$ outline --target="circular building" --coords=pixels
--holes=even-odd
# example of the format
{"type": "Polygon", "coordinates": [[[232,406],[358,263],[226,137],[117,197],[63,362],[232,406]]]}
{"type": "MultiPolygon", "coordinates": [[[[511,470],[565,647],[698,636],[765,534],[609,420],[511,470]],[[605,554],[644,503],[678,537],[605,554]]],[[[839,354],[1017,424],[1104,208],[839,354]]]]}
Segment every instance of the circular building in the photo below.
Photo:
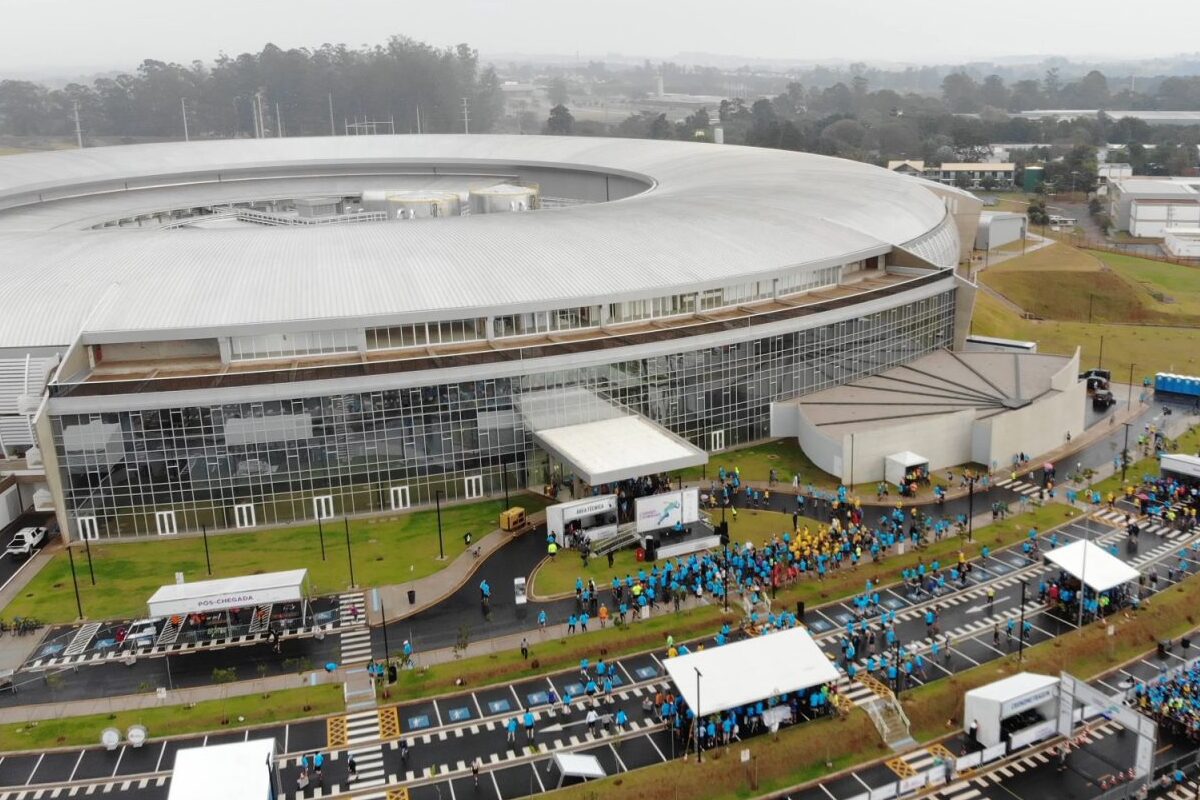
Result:
{"type": "Polygon", "coordinates": [[[979,210],[971,195],[860,163],[784,151],[661,141],[480,135],[310,138],[156,144],[56,152],[0,158],[0,371],[0,444],[9,456],[31,447],[64,530],[71,536],[133,536],[240,527],[406,508],[444,498],[472,498],[574,478],[590,484],[703,462],[705,454],[769,436],[772,404],[870,375],[954,344],[962,336],[971,287],[953,274],[979,210]],[[487,187],[538,187],[528,213],[457,213],[457,202],[487,187]],[[441,198],[455,213],[416,214],[402,222],[371,204],[392,197],[441,198]]]}

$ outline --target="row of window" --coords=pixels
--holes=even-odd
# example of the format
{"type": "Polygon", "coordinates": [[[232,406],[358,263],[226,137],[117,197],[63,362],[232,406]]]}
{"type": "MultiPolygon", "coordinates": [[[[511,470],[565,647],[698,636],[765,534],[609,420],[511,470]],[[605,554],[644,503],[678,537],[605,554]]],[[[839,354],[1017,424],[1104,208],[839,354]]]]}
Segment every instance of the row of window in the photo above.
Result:
{"type": "MultiPolygon", "coordinates": [[[[256,507],[253,503],[234,504],[234,528],[239,529],[254,528],[258,525],[256,507]]],[[[335,517],[334,495],[315,495],[311,498],[312,516],[313,520],[327,520],[335,517]]],[[[175,510],[155,510],[154,515],[156,533],[161,536],[178,534],[179,530],[175,510]]],[[[99,518],[93,515],[76,517],[78,535],[82,538],[93,540],[100,538],[101,526],[99,518]]],[[[410,508],[410,486],[390,486],[390,511],[401,511],[410,508]]],[[[476,475],[463,478],[463,496],[467,499],[479,499],[484,495],[482,475],[476,475]]]]}
{"type": "MultiPolygon", "coordinates": [[[[690,293],[608,304],[608,321],[615,324],[708,311],[836,285],[843,267],[835,266],[811,270],[794,271],[777,279],[763,280],[706,290],[698,294],[690,293]]],[[[353,352],[359,347],[355,331],[339,330],[232,337],[230,358],[235,361],[292,358],[300,356],[353,352]]],[[[365,333],[367,351],[398,349],[483,340],[487,338],[487,318],[471,318],[367,329],[365,333]]],[[[494,317],[493,332],[496,338],[524,336],[597,327],[604,321],[601,305],[593,305],[494,317]]]]}
{"type": "Polygon", "coordinates": [[[482,340],[486,338],[487,322],[486,318],[464,319],[367,329],[366,334],[366,347],[368,351],[395,349],[482,340]]]}
{"type": "Polygon", "coordinates": [[[232,361],[290,358],[301,356],[355,352],[358,348],[358,336],[351,330],[272,333],[248,336],[230,337],[230,357],[232,361]]]}

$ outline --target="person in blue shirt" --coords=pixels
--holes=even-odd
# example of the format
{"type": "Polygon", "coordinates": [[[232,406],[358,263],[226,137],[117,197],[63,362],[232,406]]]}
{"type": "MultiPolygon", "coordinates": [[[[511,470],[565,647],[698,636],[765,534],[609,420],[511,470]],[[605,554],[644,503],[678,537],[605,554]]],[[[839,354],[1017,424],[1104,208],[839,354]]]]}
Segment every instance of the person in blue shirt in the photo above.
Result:
{"type": "Polygon", "coordinates": [[[544,609],[539,612],[537,620],[539,628],[540,629],[544,630],[546,626],[547,622],[547,615],[544,609]]]}
{"type": "Polygon", "coordinates": [[[625,711],[619,709],[615,716],[615,724],[618,731],[619,732],[623,731],[628,722],[628,718],[625,711]]]}
{"type": "Polygon", "coordinates": [[[587,633],[587,626],[590,619],[589,615],[585,612],[579,616],[579,624],[581,632],[587,633]]]}
{"type": "Polygon", "coordinates": [[[568,626],[567,630],[568,634],[574,633],[576,632],[577,618],[573,613],[568,618],[568,626]]]}
{"type": "Polygon", "coordinates": [[[516,718],[515,717],[509,719],[506,724],[506,741],[510,744],[514,744],[518,725],[516,718]]]}
{"type": "Polygon", "coordinates": [[[523,718],[523,720],[528,744],[534,742],[534,725],[535,721],[532,712],[526,709],[523,718]]]}

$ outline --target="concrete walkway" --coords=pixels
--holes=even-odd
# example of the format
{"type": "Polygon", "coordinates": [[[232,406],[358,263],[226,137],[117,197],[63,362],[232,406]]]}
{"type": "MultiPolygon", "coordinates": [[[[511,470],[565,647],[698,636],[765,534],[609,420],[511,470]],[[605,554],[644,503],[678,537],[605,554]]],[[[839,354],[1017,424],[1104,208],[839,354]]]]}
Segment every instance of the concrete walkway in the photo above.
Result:
{"type": "Polygon", "coordinates": [[[220,686],[206,686],[168,690],[163,700],[154,692],[58,703],[50,703],[0,708],[0,724],[19,723],[28,721],[97,714],[108,714],[123,711],[185,705],[203,701],[257,694],[263,694],[310,685],[339,684],[343,681],[342,669],[329,673],[322,670],[307,673],[302,676],[293,674],[241,681],[220,686]]]}
{"type": "MultiPolygon", "coordinates": [[[[434,606],[459,589],[490,556],[513,537],[508,533],[497,529],[473,543],[469,548],[436,573],[408,582],[378,587],[388,623],[394,623],[434,606]],[[410,591],[415,592],[415,603],[409,603],[408,595],[410,591]]],[[[368,601],[368,623],[377,626],[384,621],[380,612],[368,601]]],[[[546,515],[543,511],[528,516],[529,522],[535,526],[543,523],[546,515]]]]}

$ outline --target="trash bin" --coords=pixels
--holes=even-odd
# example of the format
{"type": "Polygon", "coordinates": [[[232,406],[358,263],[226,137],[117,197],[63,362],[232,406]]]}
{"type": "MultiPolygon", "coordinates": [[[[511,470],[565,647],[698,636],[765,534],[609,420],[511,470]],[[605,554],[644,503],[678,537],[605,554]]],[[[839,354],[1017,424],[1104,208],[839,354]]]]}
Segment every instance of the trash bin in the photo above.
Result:
{"type": "Polygon", "coordinates": [[[416,593],[414,589],[408,589],[407,592],[407,598],[410,605],[414,605],[416,601],[416,593]]]}

